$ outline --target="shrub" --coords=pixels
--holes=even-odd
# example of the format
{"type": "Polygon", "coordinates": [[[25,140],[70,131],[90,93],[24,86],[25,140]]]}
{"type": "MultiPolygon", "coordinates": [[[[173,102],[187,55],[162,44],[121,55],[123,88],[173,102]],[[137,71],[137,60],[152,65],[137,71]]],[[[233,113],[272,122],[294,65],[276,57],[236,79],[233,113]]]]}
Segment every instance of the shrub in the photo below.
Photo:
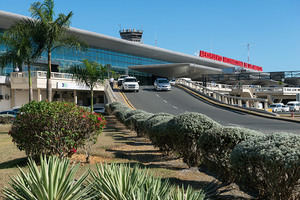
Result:
{"type": "Polygon", "coordinates": [[[121,107],[128,107],[126,106],[120,102],[114,102],[110,104],[110,108],[111,112],[114,112],[115,110],[120,108],[121,107]]]}
{"type": "Polygon", "coordinates": [[[158,113],[154,114],[150,117],[145,120],[143,124],[144,126],[144,131],[143,129],[144,135],[148,135],[146,136],[151,137],[152,134],[155,134],[153,130],[152,129],[154,125],[160,122],[165,120],[166,119],[174,118],[172,117],[174,116],[168,113],[158,113]]]}
{"type": "Polygon", "coordinates": [[[174,148],[173,146],[171,133],[168,134],[168,122],[174,117],[172,116],[166,117],[166,116],[164,117],[159,117],[161,120],[153,125],[151,129],[150,139],[151,139],[153,145],[157,147],[163,152],[166,154],[169,154],[174,148]]]}
{"type": "Polygon", "coordinates": [[[15,118],[12,114],[11,116],[0,116],[0,124],[12,124],[15,118]]]}
{"type": "Polygon", "coordinates": [[[120,122],[124,123],[124,122],[126,118],[125,119],[127,112],[128,114],[131,110],[132,112],[132,109],[128,107],[119,107],[115,109],[113,113],[120,122]]]}
{"type": "Polygon", "coordinates": [[[253,137],[263,136],[263,134],[259,132],[243,128],[235,127],[223,127],[221,128],[216,128],[212,129],[204,134],[201,134],[198,141],[198,147],[201,151],[203,160],[202,163],[204,165],[211,171],[216,172],[220,178],[224,181],[232,181],[232,175],[230,161],[230,155],[234,147],[241,142],[253,137]]]}
{"type": "Polygon", "coordinates": [[[136,132],[138,136],[143,136],[143,132],[142,131],[144,127],[143,126],[144,121],[146,120],[154,114],[146,112],[145,112],[141,112],[136,114],[128,118],[125,122],[126,124],[130,124],[131,128],[132,126],[133,128],[136,132]]]}
{"type": "Polygon", "coordinates": [[[299,187],[300,183],[300,137],[297,135],[281,133],[269,135],[261,137],[249,139],[237,145],[233,150],[231,156],[231,163],[235,173],[239,181],[248,187],[256,189],[258,191],[260,199],[285,200],[296,199],[300,199],[299,187]]]}
{"type": "Polygon", "coordinates": [[[149,200],[147,199],[156,200],[162,199],[169,200],[185,200],[188,196],[190,200],[197,199],[199,200],[204,199],[205,194],[201,191],[197,193],[189,188],[185,192],[183,188],[176,188],[167,181],[162,181],[162,179],[153,177],[147,170],[143,170],[135,165],[132,169],[129,165],[120,165],[112,164],[110,165],[103,165],[97,166],[97,171],[90,171],[91,177],[89,183],[93,185],[93,189],[95,193],[99,199],[116,199],[137,200],[135,199],[144,200],[149,200]]]}
{"type": "Polygon", "coordinates": [[[20,113],[16,118],[14,122],[10,133],[14,142],[20,150],[24,150],[28,156],[37,156],[41,154],[51,155],[68,156],[75,152],[77,148],[82,147],[88,142],[95,142],[99,134],[101,133],[106,122],[102,115],[95,113],[94,114],[89,112],[83,108],[70,103],[58,102],[45,102],[47,101],[37,102],[33,101],[25,105],[21,108],[20,113]]]}
{"type": "Polygon", "coordinates": [[[205,115],[198,113],[188,112],[180,115],[176,116],[171,120],[169,121],[168,126],[168,135],[170,135],[170,138],[173,143],[174,149],[179,155],[183,157],[183,161],[190,166],[198,166],[201,161],[201,154],[197,145],[200,136],[211,130],[211,129],[221,127],[221,125],[205,115]]]}
{"type": "Polygon", "coordinates": [[[124,124],[129,128],[132,129],[134,129],[131,119],[133,118],[130,118],[134,115],[142,113],[146,113],[145,111],[137,109],[138,110],[131,110],[131,111],[126,113],[125,118],[124,124]]]}
{"type": "Polygon", "coordinates": [[[86,173],[79,178],[74,182],[75,174],[77,171],[79,166],[74,166],[74,165],[70,167],[68,159],[63,159],[61,160],[56,157],[49,157],[48,159],[45,157],[41,157],[41,165],[40,169],[32,159],[29,159],[28,166],[29,169],[27,173],[20,168],[19,167],[20,174],[12,178],[10,184],[9,182],[10,187],[4,188],[3,192],[5,199],[9,200],[30,199],[41,199],[45,200],[56,199],[70,199],[74,200],[81,199],[85,199],[90,192],[90,187],[83,187],[83,183],[85,180],[88,174],[86,173]]]}

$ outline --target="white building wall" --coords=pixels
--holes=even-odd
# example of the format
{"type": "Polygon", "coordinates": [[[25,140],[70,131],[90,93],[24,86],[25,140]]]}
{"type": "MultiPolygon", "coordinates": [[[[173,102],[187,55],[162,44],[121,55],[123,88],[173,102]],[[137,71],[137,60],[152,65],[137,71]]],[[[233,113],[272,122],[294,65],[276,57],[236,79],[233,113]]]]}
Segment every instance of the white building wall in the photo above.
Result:
{"type": "Polygon", "coordinates": [[[10,92],[10,88],[5,85],[0,85],[0,95],[3,95],[4,98],[1,100],[0,101],[0,111],[9,110],[11,107],[10,97],[11,98],[10,92]]]}
{"type": "Polygon", "coordinates": [[[28,90],[21,90],[17,89],[16,91],[15,89],[15,106],[22,106],[27,103],[29,102],[29,95],[28,90]]]}

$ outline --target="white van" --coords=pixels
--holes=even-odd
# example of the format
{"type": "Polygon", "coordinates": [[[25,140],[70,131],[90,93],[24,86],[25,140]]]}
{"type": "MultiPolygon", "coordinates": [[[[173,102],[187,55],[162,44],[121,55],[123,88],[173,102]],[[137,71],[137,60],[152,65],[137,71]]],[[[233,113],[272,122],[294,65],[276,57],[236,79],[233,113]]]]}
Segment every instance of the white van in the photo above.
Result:
{"type": "Polygon", "coordinates": [[[287,103],[287,107],[288,106],[290,111],[292,112],[299,111],[300,109],[300,102],[298,101],[291,101],[287,103]]]}

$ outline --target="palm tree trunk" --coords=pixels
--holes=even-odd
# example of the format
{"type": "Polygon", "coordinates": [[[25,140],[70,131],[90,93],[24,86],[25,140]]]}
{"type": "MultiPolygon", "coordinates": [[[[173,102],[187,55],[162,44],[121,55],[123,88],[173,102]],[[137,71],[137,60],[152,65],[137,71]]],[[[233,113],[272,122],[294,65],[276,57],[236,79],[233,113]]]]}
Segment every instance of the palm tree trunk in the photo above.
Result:
{"type": "Polygon", "coordinates": [[[31,67],[29,61],[27,67],[28,65],[28,77],[29,91],[29,102],[33,101],[33,90],[32,86],[31,71],[31,67]]]}
{"type": "Polygon", "coordinates": [[[52,90],[51,75],[51,50],[48,50],[48,65],[47,80],[47,99],[50,103],[52,100],[52,90]]]}
{"type": "Polygon", "coordinates": [[[93,92],[93,87],[91,87],[91,92],[90,90],[91,94],[91,112],[93,112],[93,95],[94,97],[93,92]]]}

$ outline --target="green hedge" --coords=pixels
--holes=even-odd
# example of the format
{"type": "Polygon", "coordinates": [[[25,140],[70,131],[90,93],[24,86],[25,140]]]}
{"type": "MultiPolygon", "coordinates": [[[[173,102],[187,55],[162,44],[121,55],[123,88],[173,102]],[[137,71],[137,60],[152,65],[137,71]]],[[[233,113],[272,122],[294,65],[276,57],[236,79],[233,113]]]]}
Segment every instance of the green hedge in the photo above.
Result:
{"type": "Polygon", "coordinates": [[[70,156],[79,148],[97,141],[98,136],[102,131],[106,123],[105,118],[99,114],[90,112],[86,109],[75,105],[75,104],[64,102],[48,102],[44,101],[38,102],[33,101],[27,104],[26,104],[20,109],[20,113],[14,121],[11,131],[9,132],[14,142],[20,150],[24,150],[27,155],[36,158],[42,153],[48,155],[70,156]]]}
{"type": "MultiPolygon", "coordinates": [[[[247,188],[258,192],[260,199],[300,199],[296,189],[299,193],[300,173],[300,136],[289,134],[279,134],[265,135],[259,132],[243,128],[235,127],[224,127],[208,117],[199,113],[184,113],[177,116],[161,113],[153,114],[142,111],[130,111],[125,114],[125,124],[135,130],[138,136],[143,136],[147,135],[155,146],[160,148],[161,151],[178,155],[190,166],[200,166],[204,165],[210,171],[216,173],[219,178],[226,182],[236,180],[247,188]]],[[[113,107],[123,107],[117,104],[113,107]]]]}
{"type": "Polygon", "coordinates": [[[191,112],[187,112],[180,115],[176,116],[168,122],[168,134],[173,143],[174,149],[179,155],[183,157],[184,162],[191,166],[198,166],[201,162],[201,153],[197,143],[198,143],[199,137],[212,129],[221,128],[221,125],[205,115],[198,113],[191,112]]]}
{"type": "Polygon", "coordinates": [[[168,117],[160,117],[161,120],[152,126],[151,131],[150,138],[154,146],[158,147],[163,153],[168,154],[172,153],[172,151],[174,152],[173,142],[171,133],[168,132],[168,125],[169,121],[173,119],[172,115],[168,117]]]}
{"type": "Polygon", "coordinates": [[[153,115],[153,114],[146,112],[140,112],[131,116],[125,120],[125,124],[128,124],[128,126],[132,127],[136,132],[138,136],[143,136],[144,134],[143,129],[144,131],[143,125],[144,121],[153,115]]]}
{"type": "Polygon", "coordinates": [[[152,127],[156,124],[161,121],[164,121],[165,118],[170,119],[168,118],[173,118],[174,116],[170,114],[166,113],[156,113],[154,114],[146,120],[143,123],[143,130],[140,131],[143,131],[143,134],[148,136],[149,137],[151,136],[153,132],[152,127]]]}
{"type": "Polygon", "coordinates": [[[219,175],[217,176],[226,182],[233,180],[230,162],[230,155],[234,147],[238,144],[250,138],[255,137],[263,136],[263,134],[259,132],[244,128],[234,127],[224,127],[220,128],[216,128],[212,129],[204,134],[200,135],[198,142],[198,146],[201,150],[203,161],[202,159],[202,164],[204,165],[212,171],[219,175]]]}
{"type": "Polygon", "coordinates": [[[241,183],[258,191],[260,199],[284,200],[300,199],[299,189],[300,183],[300,135],[281,133],[276,134],[268,135],[261,137],[249,139],[237,145],[232,152],[231,157],[231,163],[236,176],[241,183]],[[296,194],[296,190],[298,190],[298,194],[296,194]]]}

